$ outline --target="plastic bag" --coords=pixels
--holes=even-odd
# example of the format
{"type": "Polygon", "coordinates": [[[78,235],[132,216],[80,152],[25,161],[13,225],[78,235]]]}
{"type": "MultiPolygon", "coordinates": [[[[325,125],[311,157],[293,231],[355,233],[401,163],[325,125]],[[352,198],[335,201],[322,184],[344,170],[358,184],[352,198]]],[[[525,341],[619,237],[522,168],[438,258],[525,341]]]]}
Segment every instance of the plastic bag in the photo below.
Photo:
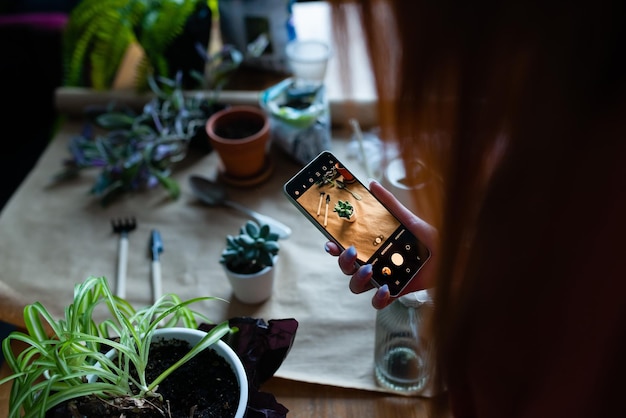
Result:
{"type": "Polygon", "coordinates": [[[288,154],[301,164],[306,164],[322,151],[331,149],[331,122],[329,106],[324,85],[311,89],[303,89],[296,86],[293,79],[289,78],[263,91],[260,98],[260,104],[271,117],[271,125],[272,141],[288,154]]]}

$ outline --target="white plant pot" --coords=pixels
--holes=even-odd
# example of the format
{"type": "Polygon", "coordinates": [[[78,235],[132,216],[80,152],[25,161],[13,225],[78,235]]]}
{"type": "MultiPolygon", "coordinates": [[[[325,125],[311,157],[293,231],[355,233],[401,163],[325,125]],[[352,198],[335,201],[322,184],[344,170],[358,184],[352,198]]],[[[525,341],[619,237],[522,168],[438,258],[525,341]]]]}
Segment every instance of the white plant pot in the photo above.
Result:
{"type": "Polygon", "coordinates": [[[255,304],[263,302],[271,297],[273,289],[275,270],[276,264],[278,257],[275,257],[273,266],[266,267],[258,273],[250,274],[240,274],[230,271],[226,266],[222,264],[225,272],[233,290],[235,297],[240,301],[247,304],[255,304]]]}
{"type": "MultiPolygon", "coordinates": [[[[245,369],[238,355],[224,342],[220,340],[206,349],[212,349],[230,365],[238,381],[240,392],[238,406],[234,418],[243,418],[247,409],[248,397],[248,382],[245,369]]],[[[196,344],[206,335],[205,331],[187,328],[177,327],[157,329],[153,335],[152,341],[159,340],[176,339],[188,342],[192,347],[196,344]]],[[[110,358],[115,357],[115,350],[110,350],[106,355],[110,358]]],[[[92,376],[87,379],[91,382],[96,378],[92,376]]]]}
{"type": "MultiPolygon", "coordinates": [[[[240,393],[238,406],[234,418],[243,418],[246,411],[248,400],[248,382],[245,369],[238,355],[224,342],[220,340],[208,348],[214,350],[217,354],[224,358],[231,367],[237,378],[239,385],[240,393]]],[[[153,336],[153,341],[157,338],[168,339],[172,338],[186,341],[192,346],[198,343],[206,334],[206,332],[199,330],[187,328],[164,328],[156,330],[153,336]]]]}

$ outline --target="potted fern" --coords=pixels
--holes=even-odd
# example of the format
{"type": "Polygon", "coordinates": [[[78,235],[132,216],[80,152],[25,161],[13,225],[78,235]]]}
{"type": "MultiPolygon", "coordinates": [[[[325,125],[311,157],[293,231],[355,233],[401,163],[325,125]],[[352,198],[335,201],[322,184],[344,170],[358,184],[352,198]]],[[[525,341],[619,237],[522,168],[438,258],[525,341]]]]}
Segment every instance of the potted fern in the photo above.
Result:
{"type": "Polygon", "coordinates": [[[355,222],[357,217],[356,214],[356,208],[347,200],[339,200],[335,205],[333,211],[336,212],[339,218],[347,222],[355,222]]]}
{"type": "MultiPolygon", "coordinates": [[[[194,51],[198,43],[206,50],[209,42],[212,23],[212,12],[206,0],[83,0],[71,11],[64,35],[65,84],[71,86],[87,86],[99,90],[111,89],[128,52],[138,50],[141,58],[136,69],[135,89],[142,91],[147,89],[147,75],[152,74],[158,76],[171,77],[181,69],[187,77],[191,70],[202,71],[204,64],[201,58],[194,51]]],[[[185,83],[194,81],[187,79],[185,83]]]]}
{"type": "Polygon", "coordinates": [[[245,303],[251,304],[263,302],[269,298],[272,294],[275,271],[274,267],[278,258],[279,247],[277,234],[271,232],[267,224],[260,225],[253,221],[248,221],[240,229],[239,235],[233,236],[229,234],[226,238],[226,246],[222,252],[220,261],[225,271],[236,298],[245,303]]]}
{"type": "Polygon", "coordinates": [[[27,333],[14,331],[2,343],[3,354],[14,374],[0,381],[1,385],[12,381],[9,410],[9,417],[42,417],[48,414],[56,416],[113,417],[164,416],[162,411],[169,410],[171,417],[188,417],[191,410],[214,409],[216,405],[230,405],[228,409],[217,412],[218,416],[242,418],[246,409],[248,388],[246,373],[237,355],[220,339],[234,330],[225,322],[216,326],[209,332],[198,331],[197,319],[208,320],[200,314],[190,309],[189,305],[215,298],[201,297],[183,301],[174,294],[164,295],[151,306],[136,310],[128,302],[113,295],[104,277],[91,277],[75,287],[73,303],[65,308],[65,318],[55,319],[39,301],[25,307],[24,316],[27,333]],[[193,388],[183,387],[185,381],[200,384],[199,377],[207,378],[200,381],[213,386],[201,389],[205,393],[214,393],[221,397],[213,402],[198,397],[191,400],[183,399],[177,389],[194,394],[193,388]],[[11,347],[14,340],[25,344],[26,348],[19,354],[13,353],[11,347]],[[96,318],[96,312],[103,310],[107,311],[108,317],[100,322],[96,318]],[[184,373],[186,368],[196,372],[191,377],[184,373]],[[225,372],[215,377],[211,371],[225,372]],[[233,397],[231,401],[221,398],[226,395],[233,397]],[[173,337],[166,336],[168,332],[175,332],[173,337]],[[173,359],[166,353],[176,353],[173,359]]]}

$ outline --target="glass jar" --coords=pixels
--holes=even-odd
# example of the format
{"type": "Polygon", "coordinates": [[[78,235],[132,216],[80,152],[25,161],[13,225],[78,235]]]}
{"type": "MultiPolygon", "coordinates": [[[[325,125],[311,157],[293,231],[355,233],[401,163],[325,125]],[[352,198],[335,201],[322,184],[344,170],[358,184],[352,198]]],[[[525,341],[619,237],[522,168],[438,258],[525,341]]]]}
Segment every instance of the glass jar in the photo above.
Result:
{"type": "Polygon", "coordinates": [[[432,310],[434,304],[427,291],[423,290],[402,296],[385,308],[378,311],[376,316],[375,345],[375,375],[377,383],[381,386],[406,395],[413,395],[432,396],[440,392],[434,389],[434,362],[432,347],[424,331],[424,320],[432,310]]]}

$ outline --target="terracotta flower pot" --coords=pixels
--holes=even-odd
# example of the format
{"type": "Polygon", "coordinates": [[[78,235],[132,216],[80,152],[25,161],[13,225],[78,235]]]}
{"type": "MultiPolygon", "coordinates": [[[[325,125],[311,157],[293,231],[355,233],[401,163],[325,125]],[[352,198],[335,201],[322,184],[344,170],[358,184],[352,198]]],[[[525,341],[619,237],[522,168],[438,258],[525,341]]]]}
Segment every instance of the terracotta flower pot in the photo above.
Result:
{"type": "Polygon", "coordinates": [[[339,163],[336,163],[335,166],[337,170],[337,171],[343,178],[343,182],[348,184],[356,182],[356,178],[352,175],[353,174],[349,171],[339,163]]]}
{"type": "Polygon", "coordinates": [[[213,149],[217,152],[221,161],[224,174],[230,178],[237,179],[242,181],[262,175],[268,164],[267,155],[269,147],[270,131],[269,119],[262,109],[251,106],[232,106],[215,113],[207,120],[206,131],[213,149]]]}

